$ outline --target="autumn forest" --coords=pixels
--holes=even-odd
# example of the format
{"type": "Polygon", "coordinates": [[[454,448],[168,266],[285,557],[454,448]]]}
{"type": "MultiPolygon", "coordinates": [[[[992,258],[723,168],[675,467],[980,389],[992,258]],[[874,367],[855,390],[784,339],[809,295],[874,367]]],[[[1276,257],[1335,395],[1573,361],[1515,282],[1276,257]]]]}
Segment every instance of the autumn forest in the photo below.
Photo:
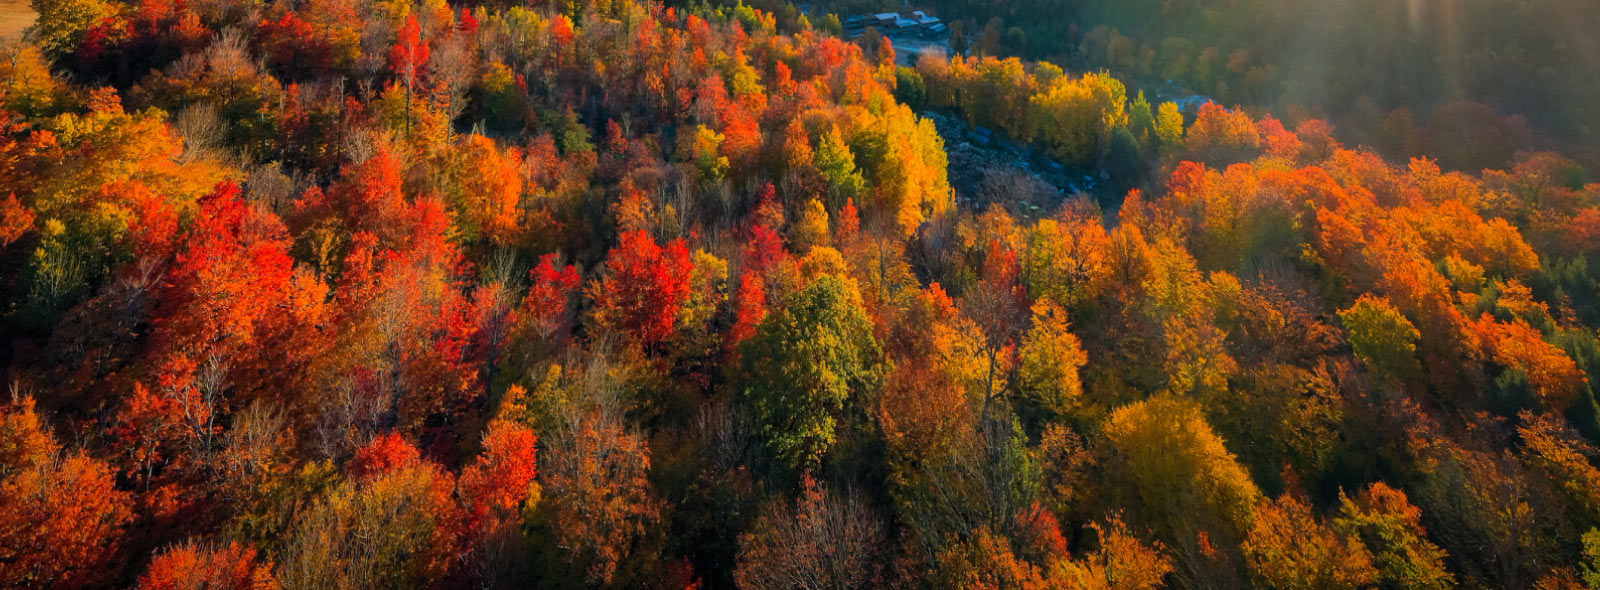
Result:
{"type": "Polygon", "coordinates": [[[297,590],[568,588],[1020,590],[1600,590],[1600,5],[1586,0],[1053,0],[904,2],[748,0],[32,0],[33,25],[0,50],[0,589],[297,590]],[[863,30],[859,14],[911,9],[863,30]]]}

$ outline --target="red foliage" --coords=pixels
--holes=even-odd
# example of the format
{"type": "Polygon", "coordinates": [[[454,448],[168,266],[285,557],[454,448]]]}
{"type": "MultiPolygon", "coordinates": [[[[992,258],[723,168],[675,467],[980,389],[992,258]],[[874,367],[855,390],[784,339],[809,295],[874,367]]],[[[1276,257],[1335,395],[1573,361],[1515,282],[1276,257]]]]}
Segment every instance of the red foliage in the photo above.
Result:
{"type": "MultiPolygon", "coordinates": [[[[199,201],[199,211],[158,292],[159,304],[150,341],[155,352],[164,359],[160,367],[164,390],[179,391],[189,387],[197,369],[221,368],[225,375],[242,371],[265,371],[248,379],[230,380],[222,385],[269,391],[278,379],[291,377],[276,370],[284,368],[282,357],[268,362],[265,342],[278,340],[277,333],[297,327],[294,315],[286,315],[300,290],[316,287],[309,282],[292,280],[294,263],[287,250],[291,244],[284,226],[270,213],[244,203],[237,186],[227,182],[199,201]]],[[[161,239],[151,234],[146,240],[157,244],[161,239]]]]}
{"type": "Polygon", "coordinates": [[[1267,154],[1272,157],[1294,160],[1299,156],[1302,146],[1300,138],[1286,129],[1278,119],[1268,115],[1257,123],[1257,128],[1265,143],[1267,154]]]}
{"type": "Polygon", "coordinates": [[[783,228],[785,221],[785,217],[782,204],[778,201],[775,186],[771,183],[767,183],[762,187],[753,218],[753,224],[757,226],[764,226],[774,230],[779,230],[783,228]]]}
{"type": "Polygon", "coordinates": [[[561,47],[566,47],[571,45],[575,33],[571,19],[563,15],[559,15],[552,19],[551,32],[553,38],[556,44],[561,47]]]}
{"type": "Polygon", "coordinates": [[[213,341],[220,338],[242,337],[271,306],[271,299],[280,294],[292,269],[293,261],[287,254],[289,242],[285,229],[273,215],[256,211],[241,199],[239,186],[226,183],[200,201],[200,211],[190,231],[185,247],[176,257],[167,286],[175,309],[203,307],[192,312],[199,317],[169,317],[161,324],[170,329],[190,329],[198,341],[213,341]]]}
{"type": "Polygon", "coordinates": [[[352,477],[359,479],[371,478],[421,463],[421,452],[397,433],[390,432],[377,437],[356,452],[348,467],[348,471],[352,477]]]}
{"type": "MultiPolygon", "coordinates": [[[[401,190],[399,159],[387,149],[380,149],[370,159],[343,168],[340,181],[329,189],[329,204],[337,208],[335,212],[344,215],[356,231],[370,231],[380,236],[391,237],[395,231],[393,224],[402,214],[405,205],[401,190]]],[[[303,208],[309,208],[318,203],[312,198],[321,194],[308,191],[303,208]]]]}
{"type": "Polygon", "coordinates": [[[735,323],[729,331],[725,343],[730,350],[755,333],[756,326],[767,316],[767,298],[764,281],[760,275],[753,272],[748,272],[741,276],[739,286],[734,296],[735,323]]]}
{"type": "Polygon", "coordinates": [[[277,20],[264,19],[257,25],[253,41],[264,54],[269,64],[286,69],[317,73],[327,71],[333,50],[326,40],[317,35],[314,25],[301,18],[293,10],[285,13],[277,20]]]}
{"type": "Polygon", "coordinates": [[[597,313],[615,326],[630,334],[640,343],[648,348],[672,335],[675,331],[678,313],[691,295],[689,280],[694,267],[683,239],[673,240],[664,248],[644,232],[635,231],[622,234],[619,245],[611,250],[606,263],[608,274],[603,280],[596,297],[597,313]]]}
{"type": "MultiPolygon", "coordinates": [[[[177,399],[180,395],[187,401],[195,401],[194,389],[186,387],[168,396],[154,392],[142,384],[135,384],[134,393],[127,401],[126,407],[120,412],[110,433],[118,448],[129,455],[134,461],[128,468],[128,474],[142,478],[158,464],[174,458],[165,456],[166,449],[183,435],[187,426],[183,404],[177,399]]],[[[201,409],[196,402],[196,409],[201,409]]]]}
{"type": "Polygon", "coordinates": [[[841,209],[835,231],[837,235],[837,241],[843,245],[852,242],[854,237],[860,232],[860,223],[859,212],[852,199],[847,199],[845,206],[841,209]]]}
{"type": "Polygon", "coordinates": [[[129,226],[130,235],[135,251],[141,256],[156,260],[164,259],[174,251],[179,233],[179,215],[167,200],[142,183],[130,182],[112,184],[103,188],[102,192],[115,192],[120,200],[128,204],[137,215],[137,221],[129,226]]]}
{"type": "Polygon", "coordinates": [[[389,54],[389,64],[391,72],[408,87],[416,84],[431,54],[429,43],[421,38],[420,27],[415,14],[410,14],[398,33],[397,39],[389,54]]]}
{"type": "Polygon", "coordinates": [[[757,225],[751,229],[749,241],[745,247],[744,260],[745,267],[749,272],[762,273],[780,264],[789,258],[789,254],[783,244],[782,238],[771,228],[765,225],[757,225]]]}
{"type": "Polygon", "coordinates": [[[517,322],[521,326],[532,329],[540,338],[547,341],[555,336],[567,319],[572,299],[580,283],[580,276],[572,264],[559,269],[555,266],[556,254],[548,254],[540,258],[540,262],[530,273],[532,284],[519,309],[517,322]]]}
{"type": "Polygon", "coordinates": [[[85,32],[83,40],[77,51],[78,58],[84,64],[93,64],[125,38],[126,31],[115,18],[107,17],[94,24],[85,32]]]}
{"type": "Polygon", "coordinates": [[[1059,524],[1055,516],[1035,501],[1031,506],[1020,511],[1014,517],[1014,537],[1022,555],[1035,563],[1047,564],[1054,560],[1068,558],[1067,542],[1060,530],[1059,524]]]}
{"type": "Polygon", "coordinates": [[[785,62],[779,61],[775,65],[772,86],[776,89],[779,94],[787,96],[795,93],[798,89],[798,84],[793,80],[791,68],[785,62]]]}

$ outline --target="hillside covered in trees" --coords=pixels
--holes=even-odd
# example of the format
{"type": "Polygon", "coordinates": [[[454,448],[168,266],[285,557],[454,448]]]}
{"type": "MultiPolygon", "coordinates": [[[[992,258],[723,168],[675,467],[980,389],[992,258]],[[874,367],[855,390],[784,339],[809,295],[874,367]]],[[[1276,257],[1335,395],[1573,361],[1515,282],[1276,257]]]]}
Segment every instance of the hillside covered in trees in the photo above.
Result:
{"type": "MultiPolygon", "coordinates": [[[[1277,118],[1249,97],[1184,110],[1138,90],[1103,65],[955,54],[897,66],[893,44],[846,41],[794,8],[683,6],[620,0],[462,4],[427,1],[34,0],[38,23],[0,62],[0,588],[254,589],[665,588],[1134,589],[1600,590],[1600,183],[1591,183],[1593,136],[1533,131],[1514,109],[1473,103],[1425,130],[1385,122],[1376,136],[1306,112],[1277,118]],[[931,114],[1005,137],[1095,189],[1078,194],[1016,169],[952,170],[950,135],[931,114]],[[981,179],[975,189],[951,185],[956,172],[981,179]]],[[[1540,103],[1569,90],[1532,86],[1519,99],[1540,103]]],[[[1399,94],[1383,99],[1422,106],[1432,98],[1399,94]]]]}
{"type": "MultiPolygon", "coordinates": [[[[1471,171],[1512,166],[1515,152],[1547,150],[1556,144],[1583,157],[1591,167],[1600,157],[1600,46],[1600,4],[1583,0],[924,0],[917,3],[949,22],[949,53],[1047,60],[1078,72],[1104,70],[1168,99],[1191,93],[1292,119],[1316,118],[1334,123],[1351,139],[1399,161],[1426,154],[1446,167],[1471,171]]],[[[899,0],[816,0],[816,4],[844,14],[902,9],[899,0]]],[[[751,0],[777,12],[787,5],[780,0],[751,0]]]]}

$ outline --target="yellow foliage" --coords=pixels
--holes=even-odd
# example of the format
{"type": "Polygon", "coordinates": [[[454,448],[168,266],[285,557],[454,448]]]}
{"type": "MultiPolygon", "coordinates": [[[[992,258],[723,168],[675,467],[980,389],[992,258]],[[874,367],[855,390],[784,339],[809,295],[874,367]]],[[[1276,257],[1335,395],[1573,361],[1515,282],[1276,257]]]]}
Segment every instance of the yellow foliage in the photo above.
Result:
{"type": "Polygon", "coordinates": [[[804,205],[799,219],[792,228],[793,238],[796,249],[802,252],[817,246],[825,246],[829,245],[830,227],[828,214],[820,199],[811,199],[804,205]]]}
{"type": "Polygon", "coordinates": [[[0,103],[6,107],[28,115],[38,116],[58,107],[71,91],[67,85],[51,74],[50,65],[39,48],[30,44],[17,43],[0,47],[0,51],[8,54],[8,59],[0,59],[0,103]]]}
{"type": "Polygon", "coordinates": [[[1033,327],[1024,338],[1020,354],[1019,389],[1053,413],[1063,414],[1071,407],[1082,392],[1078,371],[1087,361],[1087,356],[1077,337],[1070,332],[1066,310],[1044,299],[1033,306],[1033,327]]]}
{"type": "Polygon", "coordinates": [[[1124,467],[1142,505],[1169,534],[1193,533],[1191,526],[1207,530],[1240,534],[1247,530],[1262,495],[1246,471],[1207,422],[1194,402],[1169,396],[1159,396],[1118,408],[1108,419],[1104,435],[1124,467]]]}

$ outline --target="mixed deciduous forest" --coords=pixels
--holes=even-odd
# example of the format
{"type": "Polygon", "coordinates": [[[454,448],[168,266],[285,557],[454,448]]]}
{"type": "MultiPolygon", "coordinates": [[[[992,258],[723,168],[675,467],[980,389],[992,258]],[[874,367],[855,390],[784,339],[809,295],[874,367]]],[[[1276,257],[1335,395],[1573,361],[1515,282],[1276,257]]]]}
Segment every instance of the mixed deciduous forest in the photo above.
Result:
{"type": "Polygon", "coordinates": [[[1600,589],[1600,189],[1597,4],[1554,0],[1005,2],[931,1],[953,26],[951,52],[902,63],[881,36],[842,37],[837,5],[665,4],[625,0],[447,3],[443,0],[32,0],[37,20],[0,65],[0,589],[197,590],[588,588],[724,589],[1600,589]],[[1015,143],[1053,176],[1000,161],[973,171],[971,133],[1015,143]],[[1188,101],[1156,91],[1174,85],[1216,100],[1188,101]]]}

